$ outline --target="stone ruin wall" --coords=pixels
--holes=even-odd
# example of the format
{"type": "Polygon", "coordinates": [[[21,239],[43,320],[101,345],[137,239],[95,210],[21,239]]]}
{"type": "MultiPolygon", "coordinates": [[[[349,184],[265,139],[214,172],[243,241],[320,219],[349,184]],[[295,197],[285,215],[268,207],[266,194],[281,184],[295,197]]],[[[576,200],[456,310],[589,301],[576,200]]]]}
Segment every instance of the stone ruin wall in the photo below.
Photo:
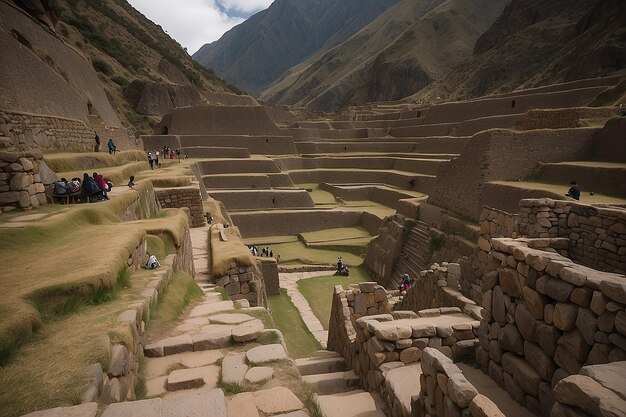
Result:
{"type": "Polygon", "coordinates": [[[34,151],[12,152],[0,152],[0,213],[7,212],[18,208],[25,209],[33,208],[47,203],[47,198],[45,192],[45,187],[41,178],[39,168],[41,163],[43,163],[43,154],[35,149],[34,151]]]}
{"type": "Polygon", "coordinates": [[[478,257],[488,262],[482,281],[482,307],[486,310],[479,331],[480,346],[476,351],[476,363],[516,400],[533,412],[548,416],[554,404],[553,390],[560,380],[570,375],[578,374],[583,366],[626,360],[626,280],[624,276],[602,272],[576,264],[559,253],[567,254],[568,241],[564,239],[524,239],[492,238],[490,252],[482,250],[478,257]]]}
{"type": "Polygon", "coordinates": [[[181,188],[155,189],[156,196],[162,208],[188,208],[191,221],[193,227],[202,227],[206,225],[206,219],[204,215],[204,209],[199,189],[196,187],[179,187],[181,188]]]}
{"type": "Polygon", "coordinates": [[[490,399],[478,393],[476,389],[465,377],[460,369],[455,365],[451,359],[436,349],[426,348],[421,357],[420,392],[419,396],[413,396],[411,405],[412,416],[417,417],[429,416],[434,417],[458,416],[475,417],[504,417],[505,415],[490,399]]]}
{"type": "Polygon", "coordinates": [[[621,273],[626,272],[626,210],[608,207],[592,206],[570,201],[559,201],[544,199],[520,201],[519,228],[519,235],[540,238],[569,238],[568,252],[572,260],[602,271],[621,273]]]}
{"type": "Polygon", "coordinates": [[[239,265],[234,261],[223,276],[215,278],[215,284],[224,288],[228,294],[230,299],[234,301],[243,299],[247,300],[252,307],[267,305],[264,300],[265,292],[262,279],[259,278],[260,273],[255,271],[255,267],[239,265]]]}
{"type": "MultiPolygon", "coordinates": [[[[3,145],[8,148],[25,150],[38,147],[41,151],[56,151],[89,152],[93,151],[95,143],[93,130],[86,125],[82,120],[4,110],[0,110],[0,132],[3,137],[0,140],[3,145]]],[[[104,141],[101,146],[107,146],[104,141]]]]}
{"type": "Polygon", "coordinates": [[[499,201],[483,201],[482,197],[483,187],[488,181],[525,179],[530,176],[539,162],[556,162],[579,159],[591,146],[593,136],[597,129],[578,129],[549,130],[517,132],[505,130],[491,130],[477,134],[468,142],[460,156],[448,162],[442,162],[439,166],[432,193],[429,197],[428,202],[445,209],[468,216],[473,219],[478,219],[483,205],[498,206],[499,201]]]}
{"type": "Polygon", "coordinates": [[[393,369],[403,365],[416,366],[425,348],[431,347],[459,360],[463,358],[472,358],[478,342],[479,321],[450,326],[412,325],[399,321],[397,326],[386,326],[396,320],[438,316],[442,314],[461,314],[461,309],[454,307],[448,307],[423,310],[417,313],[412,311],[390,311],[389,298],[398,292],[388,292],[374,282],[351,285],[348,291],[337,285],[334,290],[329,328],[328,348],[341,354],[359,378],[363,389],[380,392],[388,407],[394,417],[408,417],[408,410],[404,409],[393,387],[385,381],[386,374],[393,369]]]}
{"type": "Polygon", "coordinates": [[[553,129],[574,128],[579,127],[582,119],[604,118],[608,119],[616,115],[616,108],[597,108],[579,107],[581,108],[561,109],[543,109],[529,110],[524,116],[522,123],[522,130],[547,129],[553,129]]]}
{"type": "Polygon", "coordinates": [[[377,282],[384,286],[387,286],[391,278],[393,271],[404,245],[406,224],[402,217],[387,217],[377,232],[377,237],[373,239],[367,247],[367,252],[364,258],[363,266],[371,277],[377,282]]]}

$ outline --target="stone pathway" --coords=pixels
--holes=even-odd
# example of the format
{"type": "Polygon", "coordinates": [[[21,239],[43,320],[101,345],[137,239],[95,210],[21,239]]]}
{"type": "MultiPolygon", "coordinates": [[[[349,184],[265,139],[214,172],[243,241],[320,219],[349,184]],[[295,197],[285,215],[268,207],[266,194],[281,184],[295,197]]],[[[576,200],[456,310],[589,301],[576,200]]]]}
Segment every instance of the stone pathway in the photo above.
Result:
{"type": "Polygon", "coordinates": [[[280,287],[285,288],[291,300],[299,312],[305,324],[309,330],[325,350],[327,346],[328,331],[324,329],[320,321],[314,314],[307,300],[298,290],[297,281],[308,278],[323,276],[327,276],[332,273],[326,270],[323,271],[284,273],[279,273],[280,287]]]}
{"type": "Polygon", "coordinates": [[[196,228],[191,228],[190,232],[193,251],[194,266],[196,274],[195,277],[195,282],[204,282],[206,283],[210,282],[209,277],[207,247],[208,234],[210,229],[210,225],[196,228]]]}

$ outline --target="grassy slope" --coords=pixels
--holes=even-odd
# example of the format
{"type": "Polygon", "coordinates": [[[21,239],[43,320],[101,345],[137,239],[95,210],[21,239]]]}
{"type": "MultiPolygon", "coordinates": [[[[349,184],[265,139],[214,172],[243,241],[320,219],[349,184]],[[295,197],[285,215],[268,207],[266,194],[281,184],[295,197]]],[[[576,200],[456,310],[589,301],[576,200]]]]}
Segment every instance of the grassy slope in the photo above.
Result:
{"type": "MultiPolygon", "coordinates": [[[[273,252],[275,257],[280,254],[281,263],[286,262],[292,263],[297,262],[308,264],[323,264],[321,265],[336,264],[337,256],[342,255],[345,263],[352,266],[360,265],[363,261],[362,258],[348,253],[337,253],[337,251],[307,248],[303,242],[293,242],[268,245],[273,252]]],[[[255,242],[259,248],[266,246],[262,237],[255,242]]]]}
{"type": "Polygon", "coordinates": [[[320,345],[306,327],[298,311],[291,301],[287,294],[286,289],[281,289],[281,295],[268,296],[268,305],[271,310],[275,325],[283,333],[288,349],[290,358],[296,358],[309,357],[316,351],[321,349],[320,345]]]}
{"type": "Polygon", "coordinates": [[[297,282],[299,290],[307,300],[312,310],[327,331],[331,313],[332,301],[332,294],[335,285],[343,285],[345,289],[351,284],[367,281],[371,281],[368,275],[362,268],[351,268],[349,277],[335,276],[319,277],[304,279],[297,282]]]}

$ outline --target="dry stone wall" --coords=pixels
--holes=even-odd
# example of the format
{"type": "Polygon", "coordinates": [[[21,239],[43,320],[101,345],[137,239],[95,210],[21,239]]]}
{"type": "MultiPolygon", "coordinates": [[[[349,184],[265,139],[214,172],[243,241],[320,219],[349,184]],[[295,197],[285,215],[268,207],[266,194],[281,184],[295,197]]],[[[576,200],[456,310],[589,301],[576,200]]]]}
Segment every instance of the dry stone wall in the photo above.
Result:
{"type": "Polygon", "coordinates": [[[485,184],[490,181],[515,181],[529,177],[539,162],[558,162],[582,158],[588,151],[592,144],[592,139],[596,129],[579,128],[570,129],[531,131],[517,132],[497,129],[479,133],[471,138],[459,157],[448,162],[442,162],[439,166],[433,189],[428,202],[448,210],[465,215],[473,219],[478,219],[482,209],[481,198],[485,184]]]}
{"type": "Polygon", "coordinates": [[[524,116],[522,124],[522,130],[549,129],[575,128],[579,126],[582,119],[605,118],[607,119],[616,115],[616,108],[595,108],[579,107],[581,108],[559,109],[537,109],[528,111],[524,116]]]}
{"type": "Polygon", "coordinates": [[[560,237],[569,239],[568,251],[570,256],[573,260],[603,271],[623,273],[626,269],[626,210],[609,207],[597,207],[569,201],[560,201],[544,199],[520,200],[519,233],[525,236],[543,238],[555,238],[560,237]]]}
{"type": "Polygon", "coordinates": [[[224,288],[232,301],[243,299],[247,299],[252,307],[265,305],[262,301],[260,302],[262,291],[261,281],[255,275],[254,266],[239,266],[236,262],[232,262],[228,271],[222,276],[215,279],[215,284],[224,288]]]}
{"type": "Polygon", "coordinates": [[[188,208],[193,228],[194,227],[201,227],[206,225],[206,219],[204,216],[204,210],[200,192],[198,187],[190,186],[192,187],[185,187],[162,189],[156,189],[155,192],[159,202],[163,208],[188,208]]]}
{"type": "Polygon", "coordinates": [[[36,207],[46,204],[45,186],[42,182],[39,170],[40,163],[43,163],[43,156],[41,152],[35,150],[31,151],[11,152],[0,152],[0,213],[14,210],[18,208],[27,209],[36,207]]]}
{"type": "Polygon", "coordinates": [[[412,416],[417,417],[423,417],[427,416],[436,417],[452,416],[491,417],[504,417],[503,413],[493,402],[483,395],[479,394],[475,387],[468,381],[457,366],[445,355],[433,348],[425,348],[422,354],[421,361],[422,372],[420,376],[420,395],[413,397],[412,406],[412,416]]]}
{"type": "Polygon", "coordinates": [[[431,325],[428,319],[447,314],[460,314],[461,310],[456,307],[446,307],[423,310],[419,312],[407,311],[396,311],[388,313],[389,309],[382,300],[382,307],[366,309],[369,299],[371,304],[397,294],[397,292],[388,292],[374,282],[354,285],[346,291],[340,286],[336,286],[334,291],[329,329],[328,348],[340,353],[359,378],[362,387],[367,390],[380,392],[393,417],[408,417],[410,413],[410,404],[404,405],[401,400],[395,383],[391,381],[392,370],[400,367],[417,365],[423,350],[430,346],[455,359],[472,358],[478,342],[477,336],[480,321],[469,319],[462,323],[447,325],[431,325]],[[418,322],[418,318],[428,318],[418,322]]]}
{"type": "Polygon", "coordinates": [[[88,127],[86,123],[81,120],[3,110],[0,110],[0,147],[23,150],[37,148],[43,151],[65,151],[82,152],[93,151],[95,143],[93,130],[88,127]]]}
{"type": "Polygon", "coordinates": [[[480,367],[515,399],[533,412],[548,416],[554,403],[553,389],[560,380],[570,375],[578,374],[584,365],[602,364],[626,359],[626,276],[599,271],[576,264],[560,254],[567,254],[568,240],[557,238],[528,239],[491,238],[489,252],[481,250],[480,258],[486,261],[486,272],[482,279],[484,313],[479,332],[480,345],[476,352],[476,360],[480,367]]]}

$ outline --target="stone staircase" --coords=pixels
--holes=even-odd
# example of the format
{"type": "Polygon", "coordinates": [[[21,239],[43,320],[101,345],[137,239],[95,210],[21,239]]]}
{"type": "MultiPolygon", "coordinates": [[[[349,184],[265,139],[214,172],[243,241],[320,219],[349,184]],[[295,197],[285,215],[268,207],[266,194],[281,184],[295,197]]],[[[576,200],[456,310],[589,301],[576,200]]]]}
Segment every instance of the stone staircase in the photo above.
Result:
{"type": "Polygon", "coordinates": [[[303,380],[313,386],[318,394],[317,400],[322,411],[326,417],[364,416],[371,417],[385,417],[383,401],[377,393],[370,393],[359,389],[359,379],[352,370],[346,371],[346,362],[338,353],[327,351],[319,351],[313,357],[299,359],[295,361],[303,380]]]}
{"type": "Polygon", "coordinates": [[[397,289],[401,283],[403,274],[407,272],[412,279],[416,279],[419,275],[420,271],[427,269],[427,259],[428,247],[430,238],[427,224],[416,219],[416,224],[410,231],[407,237],[397,263],[390,279],[389,288],[393,289],[397,289]]]}

